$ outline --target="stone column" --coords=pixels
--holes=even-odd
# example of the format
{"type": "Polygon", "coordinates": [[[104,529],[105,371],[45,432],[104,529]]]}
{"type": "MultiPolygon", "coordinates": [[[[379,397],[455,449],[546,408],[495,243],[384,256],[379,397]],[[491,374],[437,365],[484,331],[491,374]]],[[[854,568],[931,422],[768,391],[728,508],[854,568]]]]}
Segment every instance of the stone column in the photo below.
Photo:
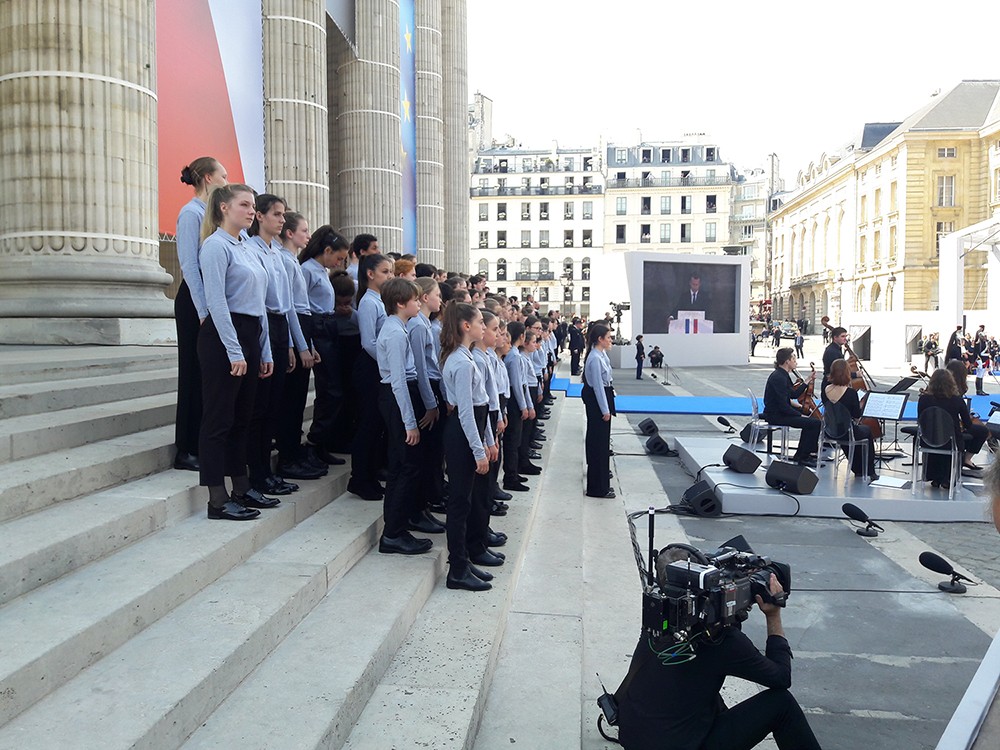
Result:
{"type": "Polygon", "coordinates": [[[442,0],[442,99],[444,126],[444,175],[445,267],[450,270],[466,272],[469,268],[469,197],[470,171],[468,141],[467,23],[467,0],[442,0]]]}
{"type": "Polygon", "coordinates": [[[265,169],[268,191],[284,198],[291,209],[303,214],[312,229],[328,222],[330,209],[325,5],[323,0],[263,0],[264,96],[265,138],[265,169]]]}
{"type": "Polygon", "coordinates": [[[330,105],[336,119],[331,123],[332,215],[335,224],[349,240],[361,232],[376,234],[384,250],[398,250],[402,243],[402,192],[399,100],[400,92],[399,49],[399,7],[393,0],[356,0],[356,51],[339,34],[331,35],[329,48],[330,88],[337,100],[330,105]]]}
{"type": "Polygon", "coordinates": [[[173,338],[172,306],[163,293],[171,279],[158,263],[155,17],[153,0],[40,0],[0,3],[0,315],[0,343],[162,343],[173,338]]]}
{"type": "Polygon", "coordinates": [[[444,241],[444,127],[442,115],[442,63],[441,0],[419,0],[416,4],[416,90],[417,194],[418,260],[442,268],[445,264],[444,241]]]}

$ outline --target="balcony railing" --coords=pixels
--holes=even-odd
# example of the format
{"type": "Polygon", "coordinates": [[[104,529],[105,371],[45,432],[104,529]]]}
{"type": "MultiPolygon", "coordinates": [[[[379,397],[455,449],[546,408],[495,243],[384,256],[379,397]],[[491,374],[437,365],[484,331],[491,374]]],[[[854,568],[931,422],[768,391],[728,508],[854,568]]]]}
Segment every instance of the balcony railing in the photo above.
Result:
{"type": "Polygon", "coordinates": [[[554,186],[517,186],[495,187],[470,187],[470,197],[509,196],[567,195],[594,195],[603,193],[603,185],[590,185],[554,186]]]}
{"type": "Polygon", "coordinates": [[[684,177],[660,178],[649,177],[645,178],[609,179],[606,184],[609,189],[617,188],[666,187],[683,187],[690,186],[694,187],[726,185],[732,184],[732,178],[728,175],[711,177],[684,177]]]}
{"type": "Polygon", "coordinates": [[[555,281],[555,272],[524,272],[520,271],[515,273],[515,281],[555,281]]]}

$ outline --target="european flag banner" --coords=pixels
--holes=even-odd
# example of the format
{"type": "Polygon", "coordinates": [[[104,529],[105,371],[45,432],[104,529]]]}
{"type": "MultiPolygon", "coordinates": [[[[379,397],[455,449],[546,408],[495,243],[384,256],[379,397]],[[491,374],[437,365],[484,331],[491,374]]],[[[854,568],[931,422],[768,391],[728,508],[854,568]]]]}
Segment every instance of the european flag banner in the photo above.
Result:
{"type": "Polygon", "coordinates": [[[416,86],[415,63],[415,0],[399,0],[400,22],[400,116],[402,199],[402,247],[398,250],[404,254],[417,254],[417,203],[415,90],[416,86]]]}

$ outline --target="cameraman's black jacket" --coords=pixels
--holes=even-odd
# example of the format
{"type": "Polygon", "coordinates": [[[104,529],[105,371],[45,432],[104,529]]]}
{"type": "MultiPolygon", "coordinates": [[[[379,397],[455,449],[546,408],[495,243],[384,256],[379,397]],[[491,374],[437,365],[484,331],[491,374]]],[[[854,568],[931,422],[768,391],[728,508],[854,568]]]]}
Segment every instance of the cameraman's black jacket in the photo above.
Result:
{"type": "Polygon", "coordinates": [[[641,637],[633,657],[633,665],[640,659],[643,663],[616,695],[619,705],[619,739],[626,750],[698,750],[708,734],[717,715],[726,708],[719,694],[726,676],[739,677],[770,688],[789,689],[791,682],[791,650],[785,637],[772,635],[767,638],[766,655],[762,655],[746,635],[733,626],[722,631],[716,644],[700,640],[693,661],[665,667],[650,649],[647,636],[641,637]]]}

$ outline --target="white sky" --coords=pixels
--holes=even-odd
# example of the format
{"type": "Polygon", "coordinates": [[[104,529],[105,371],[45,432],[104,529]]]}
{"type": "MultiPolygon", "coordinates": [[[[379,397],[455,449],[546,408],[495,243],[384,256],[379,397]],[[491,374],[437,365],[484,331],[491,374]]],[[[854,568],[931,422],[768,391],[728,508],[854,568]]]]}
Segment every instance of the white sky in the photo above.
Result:
{"type": "Polygon", "coordinates": [[[599,138],[626,143],[674,139],[686,132],[706,132],[718,143],[723,157],[742,168],[760,165],[768,152],[779,154],[782,176],[790,183],[809,162],[853,139],[865,122],[899,121],[923,105],[935,89],[946,91],[963,79],[1000,78],[1000,61],[997,57],[997,0],[961,0],[944,4],[921,0],[843,0],[839,2],[702,0],[696,4],[665,0],[468,0],[470,101],[477,90],[494,100],[494,138],[510,134],[526,147],[548,147],[556,139],[563,148],[596,145],[599,138]]]}

